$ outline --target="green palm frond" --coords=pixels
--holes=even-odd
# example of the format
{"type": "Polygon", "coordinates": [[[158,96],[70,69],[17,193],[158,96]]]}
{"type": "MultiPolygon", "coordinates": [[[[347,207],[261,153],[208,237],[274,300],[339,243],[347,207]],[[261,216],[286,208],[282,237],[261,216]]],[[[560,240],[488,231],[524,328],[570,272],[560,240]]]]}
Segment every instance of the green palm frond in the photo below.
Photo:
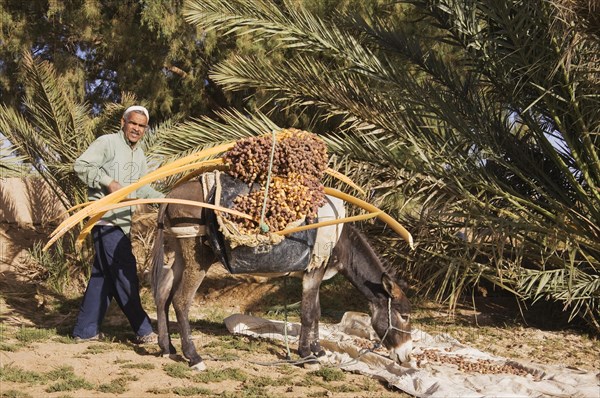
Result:
{"type": "Polygon", "coordinates": [[[25,158],[21,156],[16,156],[14,149],[11,145],[6,146],[0,146],[0,179],[4,178],[17,177],[22,177],[28,174],[31,167],[24,162],[25,158]]]}
{"type": "Polygon", "coordinates": [[[0,126],[10,141],[16,145],[17,153],[27,159],[48,184],[66,208],[84,199],[84,189],[71,170],[72,163],[91,141],[92,137],[89,120],[89,110],[87,106],[76,103],[64,90],[65,85],[61,84],[61,77],[57,75],[52,65],[47,62],[34,59],[26,52],[23,56],[24,82],[27,89],[23,101],[24,113],[18,112],[14,109],[0,106],[0,126]]]}
{"type": "Polygon", "coordinates": [[[268,132],[280,128],[261,113],[247,114],[234,110],[217,112],[217,116],[220,120],[205,117],[173,125],[169,123],[158,127],[155,132],[163,137],[163,141],[158,140],[153,153],[159,156],[163,156],[167,159],[173,160],[192,152],[201,150],[214,145],[268,132]],[[165,140],[169,142],[167,146],[165,140]]]}
{"type": "Polygon", "coordinates": [[[381,72],[382,70],[377,59],[368,48],[361,46],[355,36],[351,35],[333,25],[314,16],[302,8],[291,6],[291,3],[284,2],[285,12],[272,1],[262,0],[251,2],[243,0],[226,1],[222,0],[208,2],[198,1],[187,1],[183,11],[185,17],[188,22],[201,26],[207,30],[216,30],[226,35],[234,34],[238,35],[251,34],[255,36],[257,40],[272,39],[277,40],[279,47],[298,51],[319,52],[335,57],[341,60],[347,59],[367,74],[381,72]]]}
{"type": "MultiPolygon", "coordinates": [[[[158,164],[165,164],[171,162],[187,155],[222,143],[229,142],[248,137],[267,133],[280,128],[265,115],[257,111],[251,115],[234,110],[225,110],[216,113],[219,120],[206,117],[178,123],[168,121],[154,128],[150,135],[150,140],[146,139],[146,150],[149,156],[149,161],[158,164]]],[[[165,187],[171,186],[180,176],[176,175],[167,179],[163,183],[165,187]]]]}
{"type": "Polygon", "coordinates": [[[569,267],[552,270],[523,270],[524,274],[518,287],[522,294],[533,297],[535,301],[546,299],[554,299],[558,298],[565,303],[565,306],[573,306],[578,310],[571,313],[574,314],[581,312],[585,313],[597,307],[600,299],[600,276],[582,272],[576,267],[569,267]]]}
{"type": "MultiPolygon", "coordinates": [[[[397,19],[338,15],[336,20],[322,20],[291,2],[254,1],[188,0],[185,9],[188,22],[227,35],[250,35],[257,40],[269,40],[286,51],[285,61],[274,64],[256,56],[233,57],[214,68],[210,77],[229,90],[254,90],[268,93],[278,106],[317,114],[323,122],[334,116],[342,119],[336,131],[324,135],[342,168],[352,165],[357,172],[350,174],[370,187],[370,199],[411,226],[419,247],[415,254],[400,254],[395,245],[386,245],[392,264],[407,260],[414,278],[436,282],[428,285],[436,296],[454,304],[463,291],[484,279],[514,293],[523,301],[539,297],[523,282],[535,279],[520,269],[543,275],[547,267],[567,270],[573,286],[590,286],[592,294],[566,294],[563,285],[541,289],[550,299],[562,302],[573,313],[597,321],[598,300],[595,280],[600,266],[600,160],[600,106],[598,70],[600,41],[591,33],[591,14],[569,8],[568,1],[513,1],[410,0],[414,13],[419,16],[429,37],[416,36],[414,26],[402,26],[397,19]],[[585,13],[585,30],[577,23],[585,13]],[[576,259],[571,267],[566,259],[571,257],[576,259]]],[[[551,287],[539,278],[535,285],[551,287]]]]}

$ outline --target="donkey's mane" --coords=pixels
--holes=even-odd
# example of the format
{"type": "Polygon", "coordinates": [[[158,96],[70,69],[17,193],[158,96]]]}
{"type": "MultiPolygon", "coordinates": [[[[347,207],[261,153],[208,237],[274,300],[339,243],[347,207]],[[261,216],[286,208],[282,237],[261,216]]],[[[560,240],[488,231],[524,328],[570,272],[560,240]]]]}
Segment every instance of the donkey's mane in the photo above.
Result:
{"type": "Polygon", "coordinates": [[[398,279],[398,272],[395,268],[390,265],[388,261],[384,261],[377,254],[373,248],[369,240],[363,232],[356,227],[346,224],[346,226],[350,228],[351,234],[365,247],[366,247],[369,252],[369,254],[376,258],[384,271],[390,275],[394,276],[394,279],[398,279]]]}

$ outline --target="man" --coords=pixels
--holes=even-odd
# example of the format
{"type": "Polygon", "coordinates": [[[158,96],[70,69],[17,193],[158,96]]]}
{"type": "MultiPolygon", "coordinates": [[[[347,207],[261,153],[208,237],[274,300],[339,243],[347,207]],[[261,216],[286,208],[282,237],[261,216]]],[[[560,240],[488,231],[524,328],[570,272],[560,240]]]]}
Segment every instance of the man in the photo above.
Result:
{"type": "MultiPolygon", "coordinates": [[[[73,332],[74,339],[81,341],[101,339],[100,327],[109,305],[114,298],[128,320],[137,337],[133,341],[138,344],[156,342],[156,335],[152,329],[149,318],[141,304],[136,264],[129,237],[133,207],[123,207],[107,213],[92,229],[92,234],[95,252],[91,275],[73,332]]],[[[145,155],[139,144],[148,127],[149,117],[147,109],[141,106],[131,106],[125,111],[121,120],[121,130],[116,133],[103,135],[94,141],[89,147],[74,163],[74,169],[78,176],[88,187],[88,200],[96,200],[125,186],[136,182],[147,173],[147,165],[145,155]]],[[[149,198],[165,197],[149,186],[145,186],[132,193],[128,197],[149,198]]]]}

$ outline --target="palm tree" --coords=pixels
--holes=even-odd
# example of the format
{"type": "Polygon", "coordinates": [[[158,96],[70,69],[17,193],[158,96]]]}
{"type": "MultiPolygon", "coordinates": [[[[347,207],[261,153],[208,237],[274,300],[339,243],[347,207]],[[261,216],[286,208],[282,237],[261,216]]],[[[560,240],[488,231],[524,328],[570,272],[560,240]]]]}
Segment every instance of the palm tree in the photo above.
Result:
{"type": "Polygon", "coordinates": [[[30,53],[25,52],[22,59],[24,94],[19,110],[0,103],[0,131],[5,135],[11,146],[4,150],[18,155],[15,159],[4,155],[2,159],[8,168],[9,162],[25,161],[34,169],[37,175],[47,183],[60,201],[67,208],[87,200],[87,193],[84,184],[77,178],[72,169],[73,162],[90,144],[94,139],[102,134],[117,131],[119,117],[125,107],[135,102],[135,96],[124,92],[121,104],[108,103],[102,113],[94,117],[89,107],[70,92],[67,77],[58,74],[52,64],[46,61],[34,59],[30,53]]]}
{"type": "MultiPolygon", "coordinates": [[[[32,57],[30,53],[24,53],[22,62],[24,94],[19,110],[0,103],[0,130],[11,145],[1,148],[0,167],[3,177],[24,175],[21,171],[25,170],[46,182],[62,205],[67,209],[87,200],[87,188],[76,176],[72,168],[73,162],[90,144],[98,135],[118,129],[117,120],[127,105],[132,104],[135,99],[132,95],[123,94],[122,104],[108,104],[100,115],[92,117],[89,107],[77,99],[68,89],[69,85],[66,77],[57,74],[52,64],[32,57]]],[[[63,288],[62,283],[70,278],[61,276],[72,274],[77,275],[88,268],[79,266],[89,264],[91,248],[87,246],[80,250],[74,250],[74,239],[78,234],[72,234],[53,254],[42,254],[36,241],[31,253],[36,257],[42,266],[55,266],[60,269],[54,273],[61,279],[56,281],[58,290],[63,288]]]]}
{"type": "Polygon", "coordinates": [[[256,40],[270,40],[286,51],[287,59],[277,66],[262,57],[234,57],[215,67],[210,77],[229,91],[257,89],[271,94],[279,106],[312,113],[324,120],[336,116],[343,122],[325,137],[333,153],[371,188],[370,199],[409,225],[419,246],[410,254],[400,241],[388,245],[387,256],[398,266],[407,259],[412,278],[422,282],[421,288],[453,306],[466,289],[490,283],[512,292],[523,303],[544,299],[563,304],[573,317],[580,316],[600,330],[600,162],[598,156],[600,123],[598,18],[592,1],[523,1],[409,0],[403,7],[392,1],[372,16],[348,14],[323,21],[292,2],[236,0],[188,0],[184,12],[189,23],[227,35],[251,35],[256,40]],[[399,13],[415,17],[419,25],[398,17],[399,13]]]}
{"type": "Polygon", "coordinates": [[[81,153],[83,146],[90,143],[93,135],[91,118],[87,107],[74,101],[63,88],[67,87],[48,62],[35,60],[28,52],[23,54],[23,64],[24,84],[27,88],[25,96],[22,100],[22,109],[11,108],[0,103],[0,130],[15,147],[18,154],[25,158],[38,174],[50,187],[57,197],[66,208],[83,200],[84,196],[83,186],[77,183],[71,169],[72,161],[81,153]]]}

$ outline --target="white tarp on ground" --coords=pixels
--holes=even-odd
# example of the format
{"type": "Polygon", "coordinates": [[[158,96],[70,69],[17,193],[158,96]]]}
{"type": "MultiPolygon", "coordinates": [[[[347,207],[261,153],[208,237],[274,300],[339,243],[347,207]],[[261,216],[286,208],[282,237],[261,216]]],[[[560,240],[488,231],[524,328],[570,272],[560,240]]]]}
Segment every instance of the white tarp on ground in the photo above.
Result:
{"type": "MultiPolygon", "coordinates": [[[[418,397],[600,397],[600,381],[595,373],[574,368],[527,363],[491,355],[462,344],[448,335],[442,334],[433,336],[417,329],[413,330],[413,356],[421,359],[410,367],[401,366],[390,360],[385,352],[364,350],[373,346],[367,339],[374,339],[375,333],[370,325],[370,319],[367,314],[347,312],[339,324],[331,325],[321,324],[320,329],[321,344],[328,354],[320,359],[321,363],[384,380],[399,389],[418,397]]],[[[240,314],[235,314],[224,320],[229,332],[264,338],[284,340],[284,323],[240,314]]],[[[288,323],[287,337],[290,344],[296,344],[299,338],[300,324],[288,323]]]]}

